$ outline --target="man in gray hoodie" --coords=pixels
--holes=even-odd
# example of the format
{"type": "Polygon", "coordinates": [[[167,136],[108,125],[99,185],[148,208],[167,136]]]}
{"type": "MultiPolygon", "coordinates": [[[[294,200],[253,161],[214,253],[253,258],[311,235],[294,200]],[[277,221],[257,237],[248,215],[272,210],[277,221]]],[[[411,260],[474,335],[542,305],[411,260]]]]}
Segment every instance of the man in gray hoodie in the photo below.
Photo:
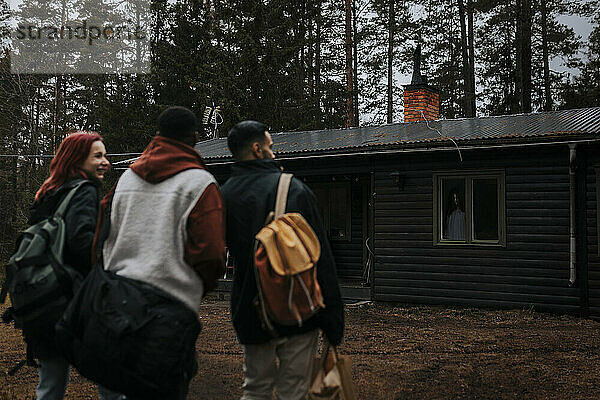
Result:
{"type": "MultiPolygon", "coordinates": [[[[195,143],[197,122],[193,113],[184,107],[172,107],[165,110],[158,118],[158,133],[144,151],[140,158],[124,172],[114,190],[103,201],[102,210],[106,209],[111,200],[111,228],[102,250],[105,269],[118,275],[151,285],[174,298],[197,316],[201,301],[206,292],[216,288],[218,277],[223,275],[225,258],[224,233],[224,211],[223,202],[214,177],[205,168],[204,161],[198,152],[192,147],[195,143]]],[[[184,376],[180,388],[172,388],[172,399],[185,399],[189,382],[193,376],[184,376]]],[[[195,337],[190,348],[185,349],[193,361],[195,354],[195,337]]],[[[106,390],[103,398],[110,398],[111,394],[106,390]]]]}

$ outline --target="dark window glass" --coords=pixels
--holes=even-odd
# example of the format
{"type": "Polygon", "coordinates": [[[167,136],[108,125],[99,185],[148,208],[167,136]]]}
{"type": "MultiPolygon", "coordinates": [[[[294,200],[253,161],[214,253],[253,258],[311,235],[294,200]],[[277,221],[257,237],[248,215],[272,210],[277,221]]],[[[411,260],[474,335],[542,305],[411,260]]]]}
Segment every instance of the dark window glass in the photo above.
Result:
{"type": "Polygon", "coordinates": [[[329,226],[329,191],[325,188],[320,187],[318,188],[313,188],[313,192],[315,195],[318,209],[322,219],[324,229],[328,232],[329,226]]]}
{"type": "Polygon", "coordinates": [[[331,201],[330,206],[330,237],[333,239],[347,239],[347,215],[350,211],[348,205],[348,192],[345,186],[334,186],[331,190],[330,197],[331,201]]]}
{"type": "Polygon", "coordinates": [[[498,192],[497,179],[482,179],[474,178],[473,181],[473,240],[498,240],[498,192]]]}
{"type": "Polygon", "coordinates": [[[323,221],[323,226],[330,240],[338,240],[345,241],[350,240],[351,233],[350,218],[351,208],[350,195],[350,183],[345,183],[334,182],[332,183],[315,183],[310,186],[316,198],[318,209],[323,221]]]}
{"type": "Polygon", "coordinates": [[[461,241],[466,240],[465,188],[465,178],[442,178],[442,212],[443,224],[442,239],[446,240],[461,241]]]}

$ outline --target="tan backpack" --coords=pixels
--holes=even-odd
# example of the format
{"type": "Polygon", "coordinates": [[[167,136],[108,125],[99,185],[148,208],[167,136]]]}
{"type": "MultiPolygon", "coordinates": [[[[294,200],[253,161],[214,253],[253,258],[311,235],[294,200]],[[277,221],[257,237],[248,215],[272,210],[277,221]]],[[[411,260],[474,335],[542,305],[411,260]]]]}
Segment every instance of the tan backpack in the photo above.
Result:
{"type": "Polygon", "coordinates": [[[256,236],[254,259],[256,279],[258,290],[258,297],[255,301],[264,328],[276,337],[272,321],[282,325],[295,325],[300,326],[320,309],[325,307],[317,277],[316,269],[320,254],[320,246],[319,239],[304,218],[298,213],[284,213],[287,201],[287,196],[292,174],[282,174],[279,181],[275,209],[267,219],[267,223],[256,236]]]}

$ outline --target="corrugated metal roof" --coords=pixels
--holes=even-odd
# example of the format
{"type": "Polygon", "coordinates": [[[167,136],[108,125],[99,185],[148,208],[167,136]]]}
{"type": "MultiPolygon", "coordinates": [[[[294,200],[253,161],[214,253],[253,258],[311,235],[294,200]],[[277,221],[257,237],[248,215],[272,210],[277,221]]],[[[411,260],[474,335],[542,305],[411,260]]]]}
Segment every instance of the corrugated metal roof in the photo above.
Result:
{"type": "MultiPolygon", "coordinates": [[[[365,127],[311,131],[287,132],[272,134],[274,152],[279,155],[290,155],[298,153],[333,151],[340,152],[363,150],[373,147],[410,145],[418,147],[430,146],[434,143],[450,142],[450,137],[458,143],[462,141],[476,141],[503,140],[542,137],[586,135],[596,135],[600,138],[600,107],[503,116],[481,117],[413,123],[399,123],[373,127],[365,127]]],[[[195,147],[205,159],[226,158],[231,157],[225,138],[220,138],[199,142],[195,147]]]]}

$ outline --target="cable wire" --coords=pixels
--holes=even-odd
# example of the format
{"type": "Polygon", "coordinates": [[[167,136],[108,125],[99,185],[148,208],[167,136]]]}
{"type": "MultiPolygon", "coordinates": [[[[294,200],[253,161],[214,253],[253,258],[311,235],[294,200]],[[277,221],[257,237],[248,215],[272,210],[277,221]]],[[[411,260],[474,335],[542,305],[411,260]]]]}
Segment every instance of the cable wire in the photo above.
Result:
{"type": "Polygon", "coordinates": [[[439,136],[443,139],[448,139],[452,141],[452,142],[455,146],[459,154],[460,161],[463,162],[462,154],[458,145],[453,138],[445,136],[442,135],[440,131],[436,128],[434,128],[430,127],[429,122],[425,116],[422,109],[417,110],[420,111],[421,115],[426,123],[427,128],[433,131],[438,133],[439,136]]]}
{"type": "MultiPolygon", "coordinates": [[[[37,155],[27,154],[0,154],[0,157],[11,157],[34,158],[54,158],[55,156],[56,155],[41,154],[37,155]]],[[[109,154],[105,155],[108,157],[112,157],[133,156],[138,157],[143,153],[137,152],[135,153],[121,153],[109,154]]]]}

